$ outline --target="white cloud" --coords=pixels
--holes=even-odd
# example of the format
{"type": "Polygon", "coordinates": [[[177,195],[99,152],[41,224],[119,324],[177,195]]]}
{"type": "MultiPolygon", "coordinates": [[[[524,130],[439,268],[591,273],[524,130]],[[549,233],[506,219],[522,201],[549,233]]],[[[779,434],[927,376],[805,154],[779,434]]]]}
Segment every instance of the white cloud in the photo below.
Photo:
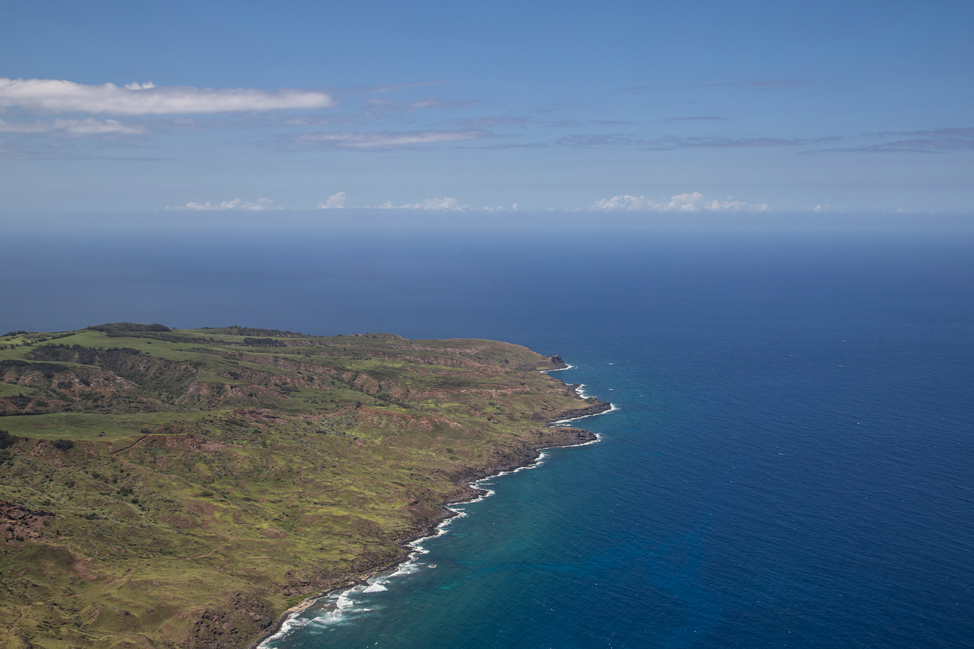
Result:
{"type": "Polygon", "coordinates": [[[332,195],[325,201],[318,204],[318,209],[343,209],[348,199],[346,192],[341,191],[332,195]]]}
{"type": "Polygon", "coordinates": [[[443,101],[432,97],[424,98],[426,99],[410,102],[405,106],[409,109],[438,108],[445,105],[443,101]]]}
{"type": "Polygon", "coordinates": [[[765,211],[769,208],[767,204],[754,204],[736,200],[731,196],[722,202],[716,199],[706,200],[700,192],[676,194],[667,201],[655,201],[644,196],[620,195],[597,201],[591,209],[603,211],[646,211],[671,212],[726,211],[765,211]]]}
{"type": "Polygon", "coordinates": [[[485,206],[481,208],[471,207],[466,204],[461,204],[457,199],[449,197],[426,199],[420,202],[397,205],[388,200],[386,203],[376,206],[367,206],[373,209],[406,209],[463,212],[486,212],[488,213],[517,211],[519,208],[517,203],[512,204],[511,207],[498,206],[494,207],[489,206],[485,206]]]}
{"type": "Polygon", "coordinates": [[[182,206],[166,208],[184,211],[220,211],[227,210],[258,211],[274,209],[281,209],[275,206],[271,200],[266,198],[259,198],[254,202],[248,201],[238,198],[229,201],[225,201],[215,204],[208,201],[206,203],[190,202],[182,206]]]}
{"type": "Polygon", "coordinates": [[[380,209],[413,209],[426,210],[449,211],[456,211],[461,212],[469,209],[468,205],[461,205],[455,198],[447,197],[442,198],[434,198],[426,199],[421,202],[411,204],[395,205],[390,201],[377,207],[380,209]]]}
{"type": "Polygon", "coordinates": [[[611,198],[599,200],[591,207],[596,210],[611,211],[644,211],[657,210],[660,208],[660,204],[648,199],[644,196],[618,195],[611,198]]]}
{"type": "Polygon", "coordinates": [[[130,115],[180,114],[325,108],[334,106],[336,102],[327,93],[296,89],[284,89],[272,92],[246,88],[226,89],[198,88],[186,86],[156,86],[151,83],[118,86],[112,83],[100,85],[86,85],[64,80],[46,79],[18,79],[0,78],[0,108],[18,107],[23,109],[50,112],[73,112],[130,115]]]}
{"type": "Polygon", "coordinates": [[[447,131],[435,130],[397,132],[367,133],[326,133],[304,134],[297,137],[298,142],[305,142],[329,144],[334,146],[356,148],[374,148],[455,142],[487,137],[485,131],[471,130],[447,131]]]}
{"type": "Polygon", "coordinates": [[[492,207],[488,206],[484,206],[481,210],[489,213],[499,212],[518,211],[518,205],[519,204],[515,203],[509,208],[502,206],[492,207]]]}
{"type": "Polygon", "coordinates": [[[84,120],[70,119],[59,119],[49,122],[10,122],[0,119],[0,132],[25,133],[62,133],[73,136],[105,134],[141,134],[146,132],[145,128],[134,126],[127,126],[116,120],[109,119],[101,121],[90,118],[84,120]]]}

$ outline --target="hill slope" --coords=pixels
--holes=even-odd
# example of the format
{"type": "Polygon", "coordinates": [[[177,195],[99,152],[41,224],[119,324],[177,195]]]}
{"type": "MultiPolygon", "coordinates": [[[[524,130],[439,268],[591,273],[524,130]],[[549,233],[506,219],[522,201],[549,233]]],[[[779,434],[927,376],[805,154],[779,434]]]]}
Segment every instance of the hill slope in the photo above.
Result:
{"type": "Polygon", "coordinates": [[[547,427],[546,422],[607,409],[605,402],[580,399],[571,387],[536,370],[563,368],[560,357],[546,358],[520,346],[484,340],[412,341],[388,334],[324,337],[246,328],[171,330],[164,326],[118,323],[60,334],[12,333],[0,338],[0,434],[0,623],[3,647],[240,647],[263,634],[290,605],[404,557],[403,544],[438,522],[444,516],[443,503],[470,496],[469,479],[528,462],[540,447],[577,443],[592,438],[585,430],[547,427]]]}

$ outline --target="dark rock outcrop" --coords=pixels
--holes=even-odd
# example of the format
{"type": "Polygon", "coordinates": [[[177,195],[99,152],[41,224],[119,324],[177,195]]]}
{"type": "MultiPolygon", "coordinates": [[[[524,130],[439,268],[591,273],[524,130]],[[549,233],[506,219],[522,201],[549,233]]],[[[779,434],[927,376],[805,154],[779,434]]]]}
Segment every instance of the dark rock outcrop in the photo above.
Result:
{"type": "MultiPolygon", "coordinates": [[[[609,410],[612,408],[612,403],[594,399],[591,402],[585,401],[586,405],[561,411],[556,415],[548,419],[549,424],[559,421],[600,414],[609,410]]],[[[535,420],[544,420],[545,418],[535,414],[535,420]]]]}
{"type": "Polygon", "coordinates": [[[188,649],[220,649],[246,646],[253,637],[263,634],[274,625],[275,620],[270,607],[264,599],[254,594],[241,592],[235,592],[225,607],[217,608],[208,608],[196,614],[192,622],[191,638],[182,645],[188,649]]]}
{"type": "Polygon", "coordinates": [[[34,510],[6,501],[0,501],[0,537],[7,542],[36,540],[40,538],[43,527],[54,518],[54,514],[44,511],[34,510]]]}

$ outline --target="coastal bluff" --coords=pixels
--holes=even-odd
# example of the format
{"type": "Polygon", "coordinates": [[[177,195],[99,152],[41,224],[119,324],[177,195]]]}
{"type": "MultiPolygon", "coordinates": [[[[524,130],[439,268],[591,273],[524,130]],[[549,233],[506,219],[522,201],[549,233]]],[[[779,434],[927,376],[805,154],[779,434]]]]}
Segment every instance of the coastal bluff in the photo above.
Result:
{"type": "Polygon", "coordinates": [[[414,340],[383,333],[323,337],[239,326],[180,330],[157,324],[113,323],[70,332],[44,333],[17,331],[0,336],[0,639],[5,649],[37,647],[158,647],[243,648],[273,628],[283,612],[309,597],[345,585],[407,556],[406,543],[427,533],[449,514],[443,505],[475,496],[469,481],[532,462],[541,448],[585,443],[595,438],[589,431],[549,423],[607,411],[611,404],[577,395],[577,391],[544,371],[567,367],[559,356],[545,357],[522,346],[487,340],[414,340]]]}

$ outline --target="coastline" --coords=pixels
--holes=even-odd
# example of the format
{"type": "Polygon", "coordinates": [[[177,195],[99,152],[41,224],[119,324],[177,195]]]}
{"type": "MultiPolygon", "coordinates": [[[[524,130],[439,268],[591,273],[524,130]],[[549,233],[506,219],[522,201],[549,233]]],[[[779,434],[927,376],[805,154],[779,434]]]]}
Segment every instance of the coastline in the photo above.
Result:
{"type": "MultiPolygon", "coordinates": [[[[561,427],[565,424],[582,419],[590,417],[608,414],[621,409],[613,403],[599,400],[597,404],[582,410],[586,411],[584,414],[548,422],[549,427],[561,427]],[[608,404],[608,408],[604,407],[604,404],[608,404]]],[[[589,395],[584,394],[584,384],[576,384],[572,386],[579,397],[583,399],[587,399],[589,395]]],[[[561,413],[560,416],[567,413],[561,413]]]]}
{"type": "MultiPolygon", "coordinates": [[[[439,517],[413,534],[402,539],[399,543],[406,555],[391,563],[377,566],[350,578],[345,584],[331,588],[306,598],[281,614],[275,623],[259,637],[247,645],[246,649],[270,649],[267,643],[277,636],[288,633],[294,626],[287,623],[323,599],[339,593],[338,602],[344,593],[359,587],[373,587],[367,580],[379,577],[384,573],[390,573],[388,577],[396,576],[403,567],[411,564],[426,552],[422,547],[421,542],[444,535],[448,526],[453,520],[467,515],[465,511],[452,508],[456,506],[479,502],[492,495],[494,490],[480,488],[477,483],[541,466],[546,456],[544,450],[555,448],[565,448],[590,445],[601,441],[601,436],[588,430],[565,426],[569,422],[613,412],[620,409],[610,402],[597,401],[593,406],[572,411],[584,413],[573,417],[545,422],[548,428],[554,427],[576,431],[577,440],[571,443],[540,446],[533,449],[533,458],[521,464],[494,467],[480,475],[476,473],[462,478],[468,488],[476,492],[474,496],[445,502],[440,505],[443,511],[439,517]]],[[[585,398],[582,391],[583,383],[571,386],[581,398],[585,398]]],[[[571,369],[571,364],[563,367],[543,372],[571,369]]]]}
{"type": "Polygon", "coordinates": [[[291,623],[327,624],[341,613],[348,619],[385,584],[390,571],[422,568],[407,562],[468,501],[487,495],[482,479],[541,462],[540,448],[590,443],[596,437],[562,422],[613,408],[542,372],[570,369],[558,356],[543,356],[521,345],[480,339],[413,341],[389,333],[325,337],[239,326],[190,329],[122,322],[51,334],[11,334],[1,360],[5,385],[32,385],[42,392],[0,397],[0,413],[9,415],[0,438],[8,479],[0,487],[0,501],[15,503],[45,520],[45,534],[14,534],[6,562],[18,579],[0,605],[19,637],[58,640],[67,628],[78,646],[93,647],[137,624],[143,637],[215,649],[241,648],[264,641],[291,623]],[[125,618],[88,615],[79,626],[72,610],[124,601],[125,618]],[[79,592],[67,552],[99,567],[81,576],[98,586],[79,592]],[[15,606],[35,586],[44,590],[50,609],[15,606]],[[162,588],[145,588],[143,579],[123,578],[135,569],[162,588]],[[336,609],[335,590],[353,587],[336,609]],[[37,474],[58,475],[59,480],[37,483],[37,474]]]}

